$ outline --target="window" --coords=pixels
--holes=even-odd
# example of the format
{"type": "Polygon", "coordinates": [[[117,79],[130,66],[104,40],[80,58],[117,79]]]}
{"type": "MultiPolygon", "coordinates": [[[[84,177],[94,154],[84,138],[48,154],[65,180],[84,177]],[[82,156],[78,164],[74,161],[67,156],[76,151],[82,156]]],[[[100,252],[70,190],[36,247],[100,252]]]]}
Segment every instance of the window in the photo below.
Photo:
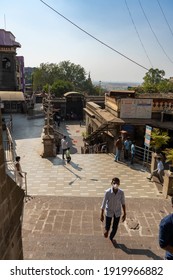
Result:
{"type": "Polygon", "coordinates": [[[11,63],[9,59],[5,57],[2,59],[2,67],[3,69],[10,70],[11,66],[11,63]]]}

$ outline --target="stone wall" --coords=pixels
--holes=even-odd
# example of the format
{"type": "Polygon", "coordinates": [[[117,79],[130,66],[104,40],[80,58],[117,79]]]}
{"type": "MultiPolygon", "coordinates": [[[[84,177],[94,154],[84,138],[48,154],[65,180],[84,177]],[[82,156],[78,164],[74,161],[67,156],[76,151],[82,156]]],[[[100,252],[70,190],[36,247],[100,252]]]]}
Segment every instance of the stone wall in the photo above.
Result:
{"type": "Polygon", "coordinates": [[[18,187],[14,181],[6,174],[5,167],[4,152],[3,148],[2,135],[2,131],[1,112],[0,114],[0,260],[19,260],[23,259],[22,236],[21,232],[22,222],[23,205],[24,191],[18,187]]]}

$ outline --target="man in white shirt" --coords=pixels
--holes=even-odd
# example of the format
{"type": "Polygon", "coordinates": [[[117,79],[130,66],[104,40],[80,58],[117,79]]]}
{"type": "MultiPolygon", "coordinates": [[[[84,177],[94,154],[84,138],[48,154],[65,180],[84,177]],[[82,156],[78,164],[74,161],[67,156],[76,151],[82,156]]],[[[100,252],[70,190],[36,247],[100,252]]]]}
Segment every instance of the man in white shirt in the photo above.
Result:
{"type": "Polygon", "coordinates": [[[104,210],[105,212],[105,228],[104,237],[107,238],[108,236],[111,225],[112,219],[113,218],[112,230],[110,234],[109,238],[111,241],[117,243],[113,239],[116,234],[118,227],[120,219],[122,209],[123,209],[123,213],[122,220],[124,222],[126,218],[126,212],[125,199],[124,192],[120,189],[119,188],[120,182],[119,178],[116,177],[112,179],[111,186],[110,188],[106,190],[104,198],[102,203],[101,210],[101,215],[100,219],[103,223],[104,219],[104,210]]]}
{"type": "Polygon", "coordinates": [[[161,160],[161,157],[157,157],[157,168],[154,170],[153,171],[150,176],[151,177],[146,178],[149,179],[151,182],[151,180],[153,176],[157,176],[159,179],[161,184],[163,184],[163,180],[164,166],[161,160]]]}
{"type": "Polygon", "coordinates": [[[62,157],[63,161],[65,158],[64,156],[68,147],[68,142],[66,140],[66,136],[64,136],[61,140],[62,155],[62,157]]]}

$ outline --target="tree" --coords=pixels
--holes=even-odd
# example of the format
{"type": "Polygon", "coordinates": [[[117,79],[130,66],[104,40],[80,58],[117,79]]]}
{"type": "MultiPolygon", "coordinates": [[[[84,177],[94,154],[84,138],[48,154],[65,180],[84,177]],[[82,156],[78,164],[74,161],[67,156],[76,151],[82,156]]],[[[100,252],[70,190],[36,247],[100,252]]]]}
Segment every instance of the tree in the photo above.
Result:
{"type": "Polygon", "coordinates": [[[86,79],[86,73],[84,69],[84,68],[79,65],[74,65],[76,64],[69,62],[71,61],[64,61],[59,63],[60,77],[58,77],[62,80],[68,81],[68,82],[72,83],[75,91],[79,91],[84,90],[85,87],[84,87],[86,79]]]}
{"type": "Polygon", "coordinates": [[[166,162],[171,162],[172,167],[173,165],[173,149],[171,148],[167,148],[162,152],[165,154],[166,158],[166,162]]]}
{"type": "Polygon", "coordinates": [[[41,63],[40,68],[36,68],[36,69],[33,73],[33,89],[36,90],[40,90],[40,91],[42,90],[44,85],[49,84],[49,79],[44,64],[42,64],[41,63]]]}
{"type": "Polygon", "coordinates": [[[62,97],[64,93],[69,92],[67,91],[72,91],[73,89],[73,84],[68,81],[60,80],[58,80],[52,84],[51,88],[50,92],[51,90],[51,94],[55,94],[56,97],[62,97]]]}
{"type": "Polygon", "coordinates": [[[84,68],[69,61],[63,61],[58,64],[52,64],[54,63],[48,64],[49,63],[44,64],[44,63],[40,64],[40,67],[35,70],[33,74],[33,86],[34,90],[42,90],[45,85],[48,84],[52,86],[53,84],[59,80],[71,83],[73,90],[78,91],[88,92],[89,94],[93,91],[94,87],[91,81],[90,76],[87,79],[86,74],[84,68]]]}
{"type": "Polygon", "coordinates": [[[166,79],[161,81],[160,82],[157,87],[158,91],[158,92],[162,93],[166,93],[170,92],[171,87],[170,82],[166,79]]]}
{"type": "Polygon", "coordinates": [[[158,86],[161,84],[163,85],[163,81],[165,81],[163,77],[165,76],[165,74],[164,70],[160,70],[156,68],[156,69],[151,68],[146,74],[143,79],[144,81],[144,83],[142,85],[145,92],[149,92],[152,93],[160,91],[158,86]]]}

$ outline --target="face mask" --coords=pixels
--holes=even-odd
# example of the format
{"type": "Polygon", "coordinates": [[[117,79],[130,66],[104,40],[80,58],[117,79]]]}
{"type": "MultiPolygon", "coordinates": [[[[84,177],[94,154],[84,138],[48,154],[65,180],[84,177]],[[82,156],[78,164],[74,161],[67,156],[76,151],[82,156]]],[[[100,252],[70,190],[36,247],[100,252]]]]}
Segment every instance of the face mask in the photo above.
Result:
{"type": "Polygon", "coordinates": [[[118,184],[113,184],[114,191],[115,190],[117,190],[119,186],[118,184]]]}

